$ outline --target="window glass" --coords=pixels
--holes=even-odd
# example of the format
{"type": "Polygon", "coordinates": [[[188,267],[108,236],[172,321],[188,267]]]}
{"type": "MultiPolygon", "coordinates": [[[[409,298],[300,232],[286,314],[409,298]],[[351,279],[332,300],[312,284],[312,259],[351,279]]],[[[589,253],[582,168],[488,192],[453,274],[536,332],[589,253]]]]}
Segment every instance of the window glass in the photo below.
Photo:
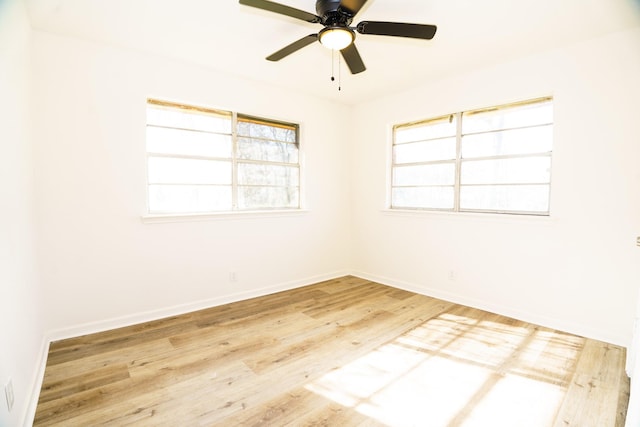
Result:
{"type": "Polygon", "coordinates": [[[244,160],[253,160],[286,163],[298,163],[298,155],[299,151],[296,145],[291,143],[267,140],[247,138],[238,138],[238,158],[244,160]]]}
{"type": "Polygon", "coordinates": [[[397,187],[393,188],[393,197],[395,207],[410,208],[449,209],[453,209],[454,205],[454,188],[452,187],[397,187]]]}
{"type": "Polygon", "coordinates": [[[256,209],[288,209],[300,207],[300,174],[298,132],[298,125],[240,115],[235,113],[148,99],[146,140],[148,188],[148,205],[150,213],[196,213],[256,209]]]}
{"type": "Polygon", "coordinates": [[[394,146],[394,158],[396,164],[412,163],[433,161],[446,160],[452,160],[456,158],[456,138],[449,138],[439,139],[403,144],[394,146]]]}
{"type": "Polygon", "coordinates": [[[462,158],[466,159],[470,158],[506,155],[548,153],[552,151],[553,132],[552,125],[541,126],[505,131],[491,132],[465,136],[462,137],[462,158]]]}
{"type": "Polygon", "coordinates": [[[147,126],[146,143],[147,141],[147,152],[159,154],[169,154],[191,156],[214,157],[230,158],[232,154],[232,139],[230,134],[221,134],[168,128],[152,126],[147,126]]]}
{"type": "Polygon", "coordinates": [[[443,209],[468,211],[549,215],[553,137],[553,102],[551,97],[459,113],[420,122],[394,126],[390,202],[391,208],[420,209],[443,209]]]}
{"type": "Polygon", "coordinates": [[[268,209],[285,207],[292,208],[296,208],[299,204],[299,192],[297,187],[250,187],[240,186],[238,198],[239,209],[268,209]]]}
{"type": "Polygon", "coordinates": [[[432,164],[397,167],[394,171],[393,182],[394,186],[422,186],[445,185],[453,185],[455,181],[455,163],[445,163],[443,164],[432,164]]]}
{"type": "Polygon", "coordinates": [[[298,169],[297,167],[277,165],[268,164],[246,163],[240,163],[238,166],[238,181],[240,185],[249,185],[288,186],[298,186],[299,182],[298,169]]]}
{"type": "Polygon", "coordinates": [[[461,164],[461,185],[474,184],[499,184],[540,183],[548,183],[550,179],[551,158],[547,156],[543,157],[528,157],[484,160],[466,161],[461,164]]]}
{"type": "Polygon", "coordinates": [[[276,124],[271,125],[263,123],[256,122],[249,119],[240,119],[238,125],[238,135],[247,137],[251,137],[271,140],[295,143],[296,141],[296,129],[289,126],[287,127],[276,124]]]}
{"type": "Polygon", "coordinates": [[[394,143],[397,144],[443,138],[454,136],[456,135],[456,117],[451,115],[412,124],[396,126],[394,134],[394,143]]]}
{"type": "Polygon", "coordinates": [[[193,159],[158,157],[152,157],[148,159],[148,177],[150,184],[231,184],[232,178],[231,169],[231,162],[193,159]]]}
{"type": "Polygon", "coordinates": [[[462,132],[464,135],[475,133],[507,129],[514,129],[553,123],[553,106],[551,100],[546,100],[541,102],[536,101],[481,110],[463,113],[462,124],[462,132]]]}
{"type": "Polygon", "coordinates": [[[187,110],[180,108],[174,108],[160,107],[149,104],[147,111],[147,125],[161,126],[170,128],[194,130],[205,131],[220,133],[231,133],[232,126],[231,113],[227,115],[221,115],[192,110],[187,110]]]}
{"type": "Polygon", "coordinates": [[[482,186],[470,186],[461,188],[460,207],[464,210],[473,210],[521,212],[542,213],[547,212],[549,208],[549,186],[545,185],[486,185],[482,186]]]}
{"type": "Polygon", "coordinates": [[[231,186],[177,185],[149,185],[149,209],[151,212],[172,213],[202,213],[212,211],[226,211],[231,210],[231,186]]]}

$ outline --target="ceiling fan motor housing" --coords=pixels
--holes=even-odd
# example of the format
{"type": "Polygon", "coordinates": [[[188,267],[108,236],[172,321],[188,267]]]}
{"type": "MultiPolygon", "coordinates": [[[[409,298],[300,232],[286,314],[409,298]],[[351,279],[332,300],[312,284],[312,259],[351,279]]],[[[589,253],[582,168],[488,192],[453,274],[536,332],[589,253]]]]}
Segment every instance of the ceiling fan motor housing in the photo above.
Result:
{"type": "Polygon", "coordinates": [[[316,3],[316,12],[322,19],[321,23],[325,26],[336,27],[347,27],[351,24],[353,17],[351,14],[340,7],[341,0],[318,0],[316,3]]]}

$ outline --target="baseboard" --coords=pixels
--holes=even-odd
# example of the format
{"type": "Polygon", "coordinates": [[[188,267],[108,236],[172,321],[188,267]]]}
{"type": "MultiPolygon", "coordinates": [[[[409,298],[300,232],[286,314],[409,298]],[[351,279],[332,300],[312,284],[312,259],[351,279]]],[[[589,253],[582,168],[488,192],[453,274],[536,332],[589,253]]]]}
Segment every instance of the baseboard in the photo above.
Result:
{"type": "Polygon", "coordinates": [[[309,285],[323,281],[345,276],[350,273],[346,269],[330,273],[282,283],[270,286],[193,302],[130,315],[93,322],[67,328],[49,331],[47,335],[49,342],[95,333],[161,319],[230,303],[267,295],[309,285]]]}
{"type": "Polygon", "coordinates": [[[586,327],[577,323],[516,309],[487,301],[471,298],[437,288],[407,282],[396,279],[358,271],[351,271],[351,275],[375,282],[432,297],[505,316],[557,330],[625,347],[629,344],[614,336],[604,330],[586,327]]]}
{"type": "Polygon", "coordinates": [[[46,366],[49,347],[50,342],[46,336],[43,336],[38,357],[38,361],[31,383],[31,388],[26,396],[32,396],[26,407],[23,416],[21,425],[28,427],[33,425],[39,398],[39,393],[41,389],[44,377],[44,374],[46,366]]]}

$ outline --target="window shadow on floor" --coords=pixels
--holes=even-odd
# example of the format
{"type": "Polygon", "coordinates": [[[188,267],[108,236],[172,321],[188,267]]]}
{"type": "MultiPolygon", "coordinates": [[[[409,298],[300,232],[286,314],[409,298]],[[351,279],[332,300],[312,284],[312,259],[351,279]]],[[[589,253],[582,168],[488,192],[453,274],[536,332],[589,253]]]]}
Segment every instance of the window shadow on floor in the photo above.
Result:
{"type": "Polygon", "coordinates": [[[388,426],[545,426],[552,425],[561,406],[577,364],[578,357],[584,344],[583,338],[535,326],[496,315],[485,313],[477,319],[453,312],[439,315],[345,366],[329,373],[307,385],[306,389],[388,426]]]}

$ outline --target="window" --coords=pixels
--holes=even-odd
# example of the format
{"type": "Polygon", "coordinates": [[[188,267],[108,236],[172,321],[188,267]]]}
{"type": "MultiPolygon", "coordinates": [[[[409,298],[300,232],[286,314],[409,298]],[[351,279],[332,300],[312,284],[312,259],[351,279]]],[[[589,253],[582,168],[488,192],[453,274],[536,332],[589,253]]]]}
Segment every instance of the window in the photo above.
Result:
{"type": "Polygon", "coordinates": [[[147,105],[147,134],[146,138],[148,177],[148,213],[161,214],[181,214],[232,211],[278,209],[300,209],[300,165],[299,160],[298,125],[257,118],[230,112],[190,106],[149,99],[147,105]]]}
{"type": "Polygon", "coordinates": [[[549,215],[549,204],[553,131],[553,105],[551,97],[501,106],[453,114],[428,120],[393,126],[393,139],[391,197],[391,207],[401,209],[423,209],[468,212],[480,212],[549,215]]]}

